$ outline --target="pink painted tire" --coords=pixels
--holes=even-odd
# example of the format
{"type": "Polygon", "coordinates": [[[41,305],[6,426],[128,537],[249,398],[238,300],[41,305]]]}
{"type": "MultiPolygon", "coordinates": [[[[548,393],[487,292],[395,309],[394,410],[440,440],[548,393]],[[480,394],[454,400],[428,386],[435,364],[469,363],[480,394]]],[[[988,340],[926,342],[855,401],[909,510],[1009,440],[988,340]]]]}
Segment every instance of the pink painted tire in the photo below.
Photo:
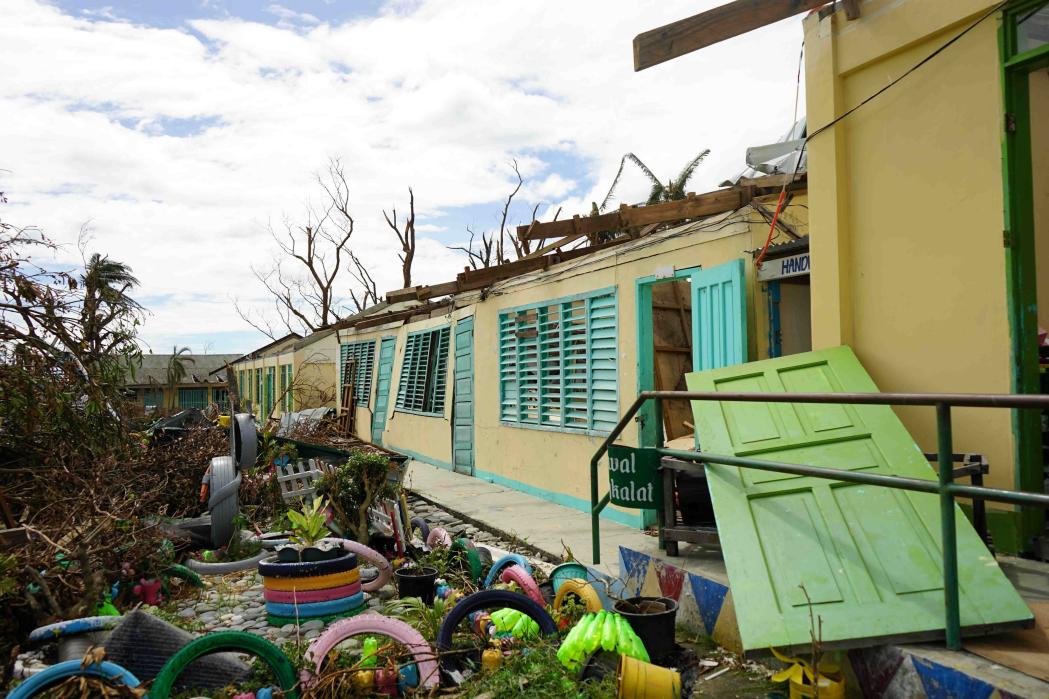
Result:
{"type": "Polygon", "coordinates": [[[505,568],[500,575],[500,580],[504,583],[514,582],[520,587],[524,594],[542,607],[545,607],[546,603],[533,577],[520,565],[515,564],[505,568]]]}
{"type": "MultiPolygon", "coordinates": [[[[361,634],[373,634],[385,636],[407,648],[413,655],[418,668],[421,687],[434,688],[438,685],[439,677],[436,654],[420,633],[407,624],[399,620],[374,613],[366,613],[352,618],[339,620],[332,624],[311,643],[304,656],[305,662],[313,665],[315,673],[319,675],[325,659],[334,647],[353,636],[361,634]]],[[[312,679],[310,672],[304,669],[302,679],[304,684],[309,684],[312,679]]]]}
{"type": "Polygon", "coordinates": [[[429,535],[427,538],[426,543],[431,549],[439,546],[443,548],[450,548],[452,545],[452,538],[444,528],[436,527],[431,530],[429,535]]]}
{"type": "Polygon", "coordinates": [[[392,579],[392,567],[389,561],[380,553],[358,542],[346,539],[329,538],[324,540],[340,545],[345,551],[354,553],[360,559],[368,562],[378,570],[378,576],[373,580],[361,585],[363,591],[371,593],[385,586],[392,579]]]}
{"type": "Polygon", "coordinates": [[[270,602],[292,604],[321,602],[350,597],[363,591],[360,581],[347,585],[331,588],[308,590],[287,591],[264,588],[263,595],[265,601],[270,602]]]}

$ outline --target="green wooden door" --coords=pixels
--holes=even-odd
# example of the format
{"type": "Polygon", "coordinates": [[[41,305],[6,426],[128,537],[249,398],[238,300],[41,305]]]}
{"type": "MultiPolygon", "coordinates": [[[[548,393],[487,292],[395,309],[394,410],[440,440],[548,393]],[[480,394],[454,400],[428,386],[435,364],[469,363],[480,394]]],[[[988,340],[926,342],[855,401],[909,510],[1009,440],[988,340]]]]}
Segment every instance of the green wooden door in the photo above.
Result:
{"type": "Polygon", "coordinates": [[[379,353],[376,392],[375,407],[372,419],[372,442],[376,444],[382,444],[382,436],[385,428],[396,345],[396,337],[382,337],[379,353]]]}
{"type": "Polygon", "coordinates": [[[473,475],[474,467],[473,431],[474,417],[473,365],[473,318],[467,318],[458,321],[455,328],[454,382],[453,411],[453,467],[456,472],[473,475]]]}
{"type": "MultiPolygon", "coordinates": [[[[823,644],[847,645],[856,639],[918,639],[942,636],[945,622],[938,496],[719,465],[705,466],[728,573],[741,640],[745,650],[810,645],[810,623],[806,592],[822,622],[823,644]]],[[[706,452],[934,480],[934,471],[890,407],[799,404],[693,402],[696,431],[706,452]]],[[[879,391],[849,347],[840,347],[686,375],[688,390],[734,392],[875,392],[879,391]]],[[[956,510],[962,626],[968,633],[1033,617],[960,510],[956,510]]]]}
{"type": "Polygon", "coordinates": [[[745,284],[744,260],[738,259],[696,273],[692,280],[693,366],[697,371],[739,364],[747,360],[745,284]]]}

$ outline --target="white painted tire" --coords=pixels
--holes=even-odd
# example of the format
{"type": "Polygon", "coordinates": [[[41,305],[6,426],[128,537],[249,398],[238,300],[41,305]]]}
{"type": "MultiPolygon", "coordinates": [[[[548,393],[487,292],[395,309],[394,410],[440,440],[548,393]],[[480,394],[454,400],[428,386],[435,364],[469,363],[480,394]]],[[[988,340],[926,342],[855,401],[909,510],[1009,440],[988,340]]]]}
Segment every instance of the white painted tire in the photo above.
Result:
{"type": "Polygon", "coordinates": [[[212,547],[219,548],[228,545],[233,534],[233,521],[239,511],[238,495],[241,477],[236,468],[233,458],[229,456],[214,457],[211,462],[211,482],[209,502],[209,509],[211,517],[211,531],[212,547]]]}

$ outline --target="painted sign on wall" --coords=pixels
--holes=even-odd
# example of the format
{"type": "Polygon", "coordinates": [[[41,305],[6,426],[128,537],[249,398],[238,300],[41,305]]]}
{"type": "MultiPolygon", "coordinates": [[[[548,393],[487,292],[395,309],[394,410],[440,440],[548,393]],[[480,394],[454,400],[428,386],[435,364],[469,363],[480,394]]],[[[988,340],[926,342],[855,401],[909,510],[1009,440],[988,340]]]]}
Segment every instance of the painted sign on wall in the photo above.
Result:
{"type": "Polygon", "coordinates": [[[810,257],[809,252],[805,252],[778,259],[765,260],[758,272],[757,277],[759,281],[765,281],[806,275],[810,274],[810,257]]]}
{"type": "Polygon", "coordinates": [[[661,502],[661,491],[658,470],[661,456],[650,449],[638,449],[630,447],[610,446],[608,452],[609,465],[610,503],[624,507],[644,509],[657,509],[661,502]]]}

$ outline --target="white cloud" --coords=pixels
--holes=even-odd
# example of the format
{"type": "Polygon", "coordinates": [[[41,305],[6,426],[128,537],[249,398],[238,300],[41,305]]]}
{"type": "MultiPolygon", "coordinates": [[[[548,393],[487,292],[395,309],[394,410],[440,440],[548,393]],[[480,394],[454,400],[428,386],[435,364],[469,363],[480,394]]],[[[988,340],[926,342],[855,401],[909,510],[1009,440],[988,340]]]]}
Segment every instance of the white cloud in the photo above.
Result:
{"type": "MultiPolygon", "coordinates": [[[[589,202],[602,198],[625,150],[636,152],[661,178],[668,178],[704,146],[714,151],[695,175],[692,189],[702,191],[742,169],[745,147],[772,141],[788,127],[792,112],[800,25],[793,19],[637,74],[631,70],[631,40],[638,32],[697,12],[722,1],[669,0],[663,3],[539,2],[494,3],[477,0],[389,2],[378,16],[333,25],[275,4],[269,8],[283,26],[271,26],[233,18],[198,20],[174,30],[71,16],[43,2],[8,0],[0,30],[0,62],[17,68],[0,73],[0,170],[0,188],[10,197],[3,219],[40,225],[57,240],[71,243],[84,220],[92,220],[96,248],[131,264],[143,283],[143,296],[203,295],[151,315],[143,331],[148,339],[179,333],[246,329],[228,302],[229,295],[262,300],[249,266],[266,262],[274,250],[263,223],[299,214],[304,199],[316,195],[315,175],[333,155],[341,158],[351,181],[356,250],[374,269],[381,291],[401,286],[397,244],[382,218],[382,208],[406,208],[406,187],[414,187],[420,238],[419,282],[443,281],[462,269],[465,260],[429,236],[445,232],[457,207],[489,204],[493,216],[515,180],[506,164],[516,157],[527,180],[522,196],[549,203],[548,217],[562,205],[562,217],[589,211],[589,202]]],[[[649,186],[639,174],[630,172],[617,192],[628,201],[643,200],[649,186]]]]}

